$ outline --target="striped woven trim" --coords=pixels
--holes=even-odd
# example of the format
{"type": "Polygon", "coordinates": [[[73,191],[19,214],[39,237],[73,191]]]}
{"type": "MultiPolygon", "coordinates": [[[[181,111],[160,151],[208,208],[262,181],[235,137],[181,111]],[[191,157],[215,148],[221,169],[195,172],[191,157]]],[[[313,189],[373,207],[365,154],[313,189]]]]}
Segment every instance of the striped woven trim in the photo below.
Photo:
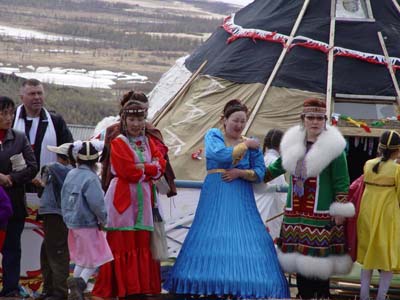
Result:
{"type": "Polygon", "coordinates": [[[140,225],[136,226],[137,225],[133,226],[117,227],[106,227],[105,226],[104,231],[137,231],[141,230],[152,231],[155,229],[151,226],[140,225]]]}
{"type": "Polygon", "coordinates": [[[317,257],[327,257],[331,255],[340,255],[347,254],[347,247],[343,244],[332,245],[328,247],[324,248],[317,248],[299,244],[287,244],[283,243],[278,239],[277,244],[278,242],[278,246],[283,253],[291,253],[296,252],[305,255],[317,257]]]}
{"type": "MultiPolygon", "coordinates": [[[[333,254],[343,254],[347,252],[347,248],[345,244],[345,237],[343,225],[333,226],[328,229],[327,226],[320,226],[323,224],[318,224],[319,226],[315,226],[303,224],[284,224],[282,225],[281,234],[277,243],[283,252],[297,252],[306,255],[324,257],[333,254]]],[[[330,223],[325,222],[328,226],[330,223]]]]}
{"type": "Polygon", "coordinates": [[[340,203],[344,203],[348,202],[348,197],[347,193],[338,193],[337,195],[336,193],[335,200],[335,201],[340,203]]]}

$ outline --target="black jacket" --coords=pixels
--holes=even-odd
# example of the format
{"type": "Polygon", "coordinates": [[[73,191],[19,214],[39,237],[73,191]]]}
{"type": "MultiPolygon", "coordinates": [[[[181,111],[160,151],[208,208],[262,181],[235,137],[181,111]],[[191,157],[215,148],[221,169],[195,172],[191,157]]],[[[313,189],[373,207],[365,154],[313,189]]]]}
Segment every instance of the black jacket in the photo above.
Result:
{"type": "Polygon", "coordinates": [[[25,195],[25,184],[30,182],[34,178],[38,171],[37,166],[32,148],[27,138],[24,133],[13,129],[8,129],[8,130],[4,139],[0,146],[0,173],[11,176],[13,184],[10,188],[3,187],[10,197],[12,203],[13,213],[11,219],[18,220],[23,220],[27,215],[27,211],[25,195]],[[12,171],[12,167],[10,157],[16,154],[20,154],[21,152],[26,162],[26,168],[20,171],[12,171]]]}

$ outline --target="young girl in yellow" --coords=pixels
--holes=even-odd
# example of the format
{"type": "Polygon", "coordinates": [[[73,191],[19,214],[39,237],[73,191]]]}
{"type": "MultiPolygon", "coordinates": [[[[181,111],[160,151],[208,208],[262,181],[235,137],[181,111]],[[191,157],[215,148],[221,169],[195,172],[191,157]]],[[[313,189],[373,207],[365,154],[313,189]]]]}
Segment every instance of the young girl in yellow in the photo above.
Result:
{"type": "Polygon", "coordinates": [[[395,162],[398,157],[400,152],[400,137],[398,133],[394,131],[386,131],[381,135],[379,146],[380,157],[367,161],[364,167],[364,177],[365,189],[362,197],[359,214],[357,222],[357,237],[358,241],[357,254],[357,261],[362,265],[360,299],[362,300],[369,299],[369,287],[373,270],[376,269],[381,270],[377,300],[381,300],[385,299],[394,271],[400,271],[400,209],[399,205],[400,193],[400,165],[395,162]]]}

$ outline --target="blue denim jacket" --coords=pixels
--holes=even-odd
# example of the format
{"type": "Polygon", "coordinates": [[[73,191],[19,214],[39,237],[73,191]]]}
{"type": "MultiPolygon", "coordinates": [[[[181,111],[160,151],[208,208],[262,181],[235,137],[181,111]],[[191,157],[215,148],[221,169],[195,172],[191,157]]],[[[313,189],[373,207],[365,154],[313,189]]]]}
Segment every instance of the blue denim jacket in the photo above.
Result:
{"type": "Polygon", "coordinates": [[[58,162],[57,162],[44,166],[42,169],[42,178],[44,177],[46,181],[42,196],[40,197],[40,201],[39,214],[57,214],[61,215],[61,189],[68,172],[73,169],[71,165],[66,166],[58,162]]]}
{"type": "Polygon", "coordinates": [[[61,205],[63,218],[68,228],[81,228],[96,227],[100,224],[105,225],[107,220],[107,216],[104,199],[104,195],[99,178],[94,171],[92,171],[87,165],[81,165],[77,168],[72,170],[68,173],[63,185],[61,192],[61,205]]]}

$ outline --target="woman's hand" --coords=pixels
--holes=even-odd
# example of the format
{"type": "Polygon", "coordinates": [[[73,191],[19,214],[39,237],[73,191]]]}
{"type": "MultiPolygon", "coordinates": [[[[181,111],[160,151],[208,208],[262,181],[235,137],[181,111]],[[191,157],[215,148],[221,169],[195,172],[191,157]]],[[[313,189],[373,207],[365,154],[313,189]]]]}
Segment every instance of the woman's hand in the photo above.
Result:
{"type": "Polygon", "coordinates": [[[249,149],[258,149],[260,146],[260,144],[258,140],[250,138],[251,139],[246,139],[244,142],[249,149]]]}
{"type": "Polygon", "coordinates": [[[335,223],[337,225],[343,225],[345,221],[345,217],[341,216],[335,216],[333,217],[332,218],[332,219],[335,223]]]}
{"type": "Polygon", "coordinates": [[[6,187],[11,187],[13,184],[12,180],[10,175],[7,175],[0,173],[0,185],[6,187]]]}
{"type": "Polygon", "coordinates": [[[34,186],[39,187],[44,187],[44,183],[38,178],[34,178],[34,180],[33,178],[31,182],[34,186]]]}
{"type": "Polygon", "coordinates": [[[139,163],[134,165],[137,167],[135,168],[143,170],[144,172],[145,166],[143,163],[139,163]]]}
{"type": "Polygon", "coordinates": [[[240,177],[242,173],[242,170],[240,169],[234,168],[232,169],[227,170],[223,173],[222,174],[222,179],[226,182],[230,182],[240,177]]]}

